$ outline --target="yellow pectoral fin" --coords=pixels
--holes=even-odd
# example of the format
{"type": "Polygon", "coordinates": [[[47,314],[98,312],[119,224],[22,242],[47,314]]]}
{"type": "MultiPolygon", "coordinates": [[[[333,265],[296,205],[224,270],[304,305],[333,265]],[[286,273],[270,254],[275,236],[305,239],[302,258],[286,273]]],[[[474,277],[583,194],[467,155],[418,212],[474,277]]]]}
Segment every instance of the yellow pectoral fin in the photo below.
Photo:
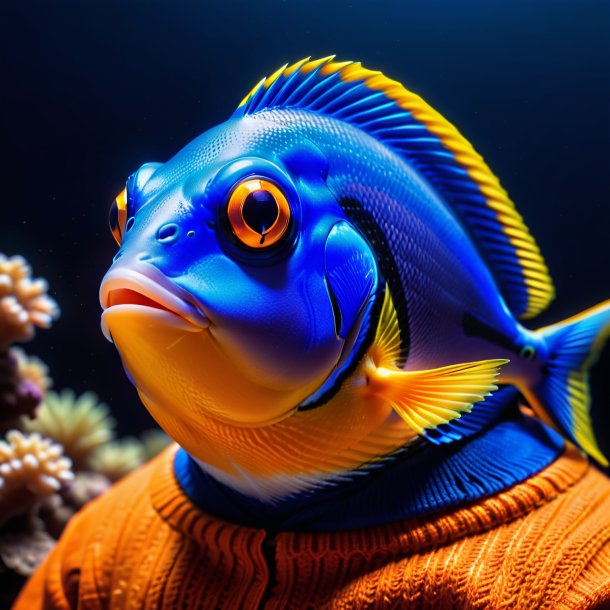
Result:
{"type": "Polygon", "coordinates": [[[370,359],[367,367],[368,387],[373,393],[386,399],[405,422],[418,434],[423,434],[426,429],[434,428],[460,417],[463,412],[470,412],[474,404],[481,401],[497,389],[495,382],[500,367],[509,360],[495,359],[447,366],[436,369],[421,371],[404,371],[395,367],[377,367],[370,359]]]}

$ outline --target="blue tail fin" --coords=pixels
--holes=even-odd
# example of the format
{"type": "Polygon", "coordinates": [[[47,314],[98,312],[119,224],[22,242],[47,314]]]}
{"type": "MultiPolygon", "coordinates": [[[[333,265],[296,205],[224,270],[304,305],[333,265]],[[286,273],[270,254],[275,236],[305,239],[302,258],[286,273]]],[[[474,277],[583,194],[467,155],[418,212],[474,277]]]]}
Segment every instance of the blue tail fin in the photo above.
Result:
{"type": "Polygon", "coordinates": [[[593,432],[590,414],[590,395],[588,379],[589,368],[597,361],[605,342],[610,335],[610,300],[603,303],[567,320],[539,330],[548,349],[548,358],[541,380],[525,394],[532,407],[544,418],[544,414],[569,438],[600,464],[607,467],[609,463],[598,446],[593,432]]]}

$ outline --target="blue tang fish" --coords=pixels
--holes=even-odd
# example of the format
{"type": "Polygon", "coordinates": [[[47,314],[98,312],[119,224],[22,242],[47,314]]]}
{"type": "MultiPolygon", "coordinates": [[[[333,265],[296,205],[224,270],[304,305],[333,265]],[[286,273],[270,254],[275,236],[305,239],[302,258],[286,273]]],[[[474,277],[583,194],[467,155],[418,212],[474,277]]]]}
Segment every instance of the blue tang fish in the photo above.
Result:
{"type": "Polygon", "coordinates": [[[415,443],[450,444],[478,432],[493,418],[503,393],[520,393],[538,416],[603,465],[607,465],[592,432],[587,375],[610,331],[610,300],[566,321],[533,331],[520,324],[544,311],[555,294],[544,260],[524,221],[490,169],[460,133],[418,96],[378,72],[329,57],[284,66],[255,86],[228,121],[202,134],[166,163],[147,163],[132,175],[111,208],[110,224],[120,249],[101,286],[104,333],[116,343],[126,370],[152,416],[209,475],[240,492],[269,503],[367,469],[415,443]]]}

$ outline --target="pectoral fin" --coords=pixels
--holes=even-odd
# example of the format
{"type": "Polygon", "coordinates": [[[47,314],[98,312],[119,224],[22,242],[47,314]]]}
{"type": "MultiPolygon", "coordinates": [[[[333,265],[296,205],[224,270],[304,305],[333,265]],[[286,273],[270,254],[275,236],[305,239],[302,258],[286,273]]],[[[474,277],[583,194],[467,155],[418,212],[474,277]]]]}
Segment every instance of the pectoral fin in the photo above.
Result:
{"type": "Polygon", "coordinates": [[[407,371],[391,366],[377,366],[370,357],[366,366],[368,387],[371,392],[386,399],[399,416],[418,434],[424,435],[426,429],[432,429],[458,418],[465,412],[470,412],[474,404],[481,401],[497,389],[495,382],[500,367],[509,361],[503,359],[487,360],[447,366],[436,369],[420,371],[407,371]]]}

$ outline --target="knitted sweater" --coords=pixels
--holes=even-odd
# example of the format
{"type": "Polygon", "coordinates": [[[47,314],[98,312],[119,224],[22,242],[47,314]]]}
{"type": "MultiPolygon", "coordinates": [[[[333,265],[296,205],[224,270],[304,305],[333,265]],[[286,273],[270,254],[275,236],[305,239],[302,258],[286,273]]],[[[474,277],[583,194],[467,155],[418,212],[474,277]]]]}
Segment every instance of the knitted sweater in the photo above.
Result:
{"type": "Polygon", "coordinates": [[[358,530],[323,533],[280,532],[270,539],[264,530],[232,524],[206,514],[189,500],[176,481],[173,465],[176,448],[171,448],[118,484],[73,519],[54,551],[29,582],[15,605],[15,610],[62,609],[182,609],[421,608],[600,608],[610,603],[610,482],[569,446],[559,458],[534,477],[490,498],[425,518],[411,519],[358,530]]]}

